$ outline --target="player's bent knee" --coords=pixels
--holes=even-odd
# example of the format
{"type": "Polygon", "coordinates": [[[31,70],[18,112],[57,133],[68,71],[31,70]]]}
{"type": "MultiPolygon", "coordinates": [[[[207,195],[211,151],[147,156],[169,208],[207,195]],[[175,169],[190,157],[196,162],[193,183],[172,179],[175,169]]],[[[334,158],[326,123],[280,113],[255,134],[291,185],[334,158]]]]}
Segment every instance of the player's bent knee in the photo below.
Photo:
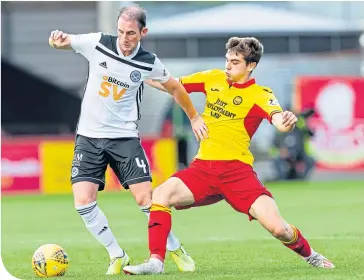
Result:
{"type": "Polygon", "coordinates": [[[177,205],[186,205],[191,204],[195,201],[192,193],[189,189],[183,182],[180,178],[172,177],[153,191],[153,203],[161,204],[170,207],[177,205]]]}
{"type": "Polygon", "coordinates": [[[74,200],[74,205],[76,206],[80,206],[89,204],[95,201],[96,201],[97,197],[98,189],[98,184],[97,184],[90,182],[78,182],[72,185],[74,200]]]}
{"type": "Polygon", "coordinates": [[[142,192],[144,193],[139,193],[135,196],[134,197],[136,202],[138,206],[143,206],[150,205],[152,200],[152,196],[151,192],[142,192]]]}
{"type": "Polygon", "coordinates": [[[144,194],[146,195],[141,195],[137,197],[135,197],[136,202],[138,206],[142,206],[141,207],[146,205],[150,205],[152,201],[151,199],[151,195],[148,195],[144,194]]]}
{"type": "Polygon", "coordinates": [[[133,184],[129,186],[129,188],[136,202],[139,206],[145,206],[151,204],[152,196],[152,187],[150,182],[143,182],[141,183],[133,184]]]}

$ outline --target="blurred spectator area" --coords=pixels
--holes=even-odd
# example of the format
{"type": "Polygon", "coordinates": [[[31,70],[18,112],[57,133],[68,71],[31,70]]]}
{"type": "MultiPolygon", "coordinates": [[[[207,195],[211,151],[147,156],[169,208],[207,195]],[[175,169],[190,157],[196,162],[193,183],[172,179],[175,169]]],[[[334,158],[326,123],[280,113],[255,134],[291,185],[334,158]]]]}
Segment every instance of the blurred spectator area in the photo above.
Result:
{"type": "Polygon", "coordinates": [[[35,75],[9,63],[3,58],[1,64],[2,82],[1,86],[2,98],[1,118],[2,120],[2,136],[9,136],[34,134],[43,135],[72,134],[75,130],[80,109],[81,99],[77,96],[53,84],[47,80],[42,79],[35,75]]]}
{"type": "MultiPolygon", "coordinates": [[[[232,36],[254,36],[260,39],[265,46],[265,54],[255,73],[258,83],[271,87],[283,105],[291,103],[296,75],[359,75],[361,66],[360,58],[359,37],[361,32],[358,23],[364,9],[363,3],[345,2],[330,2],[330,9],[327,8],[328,3],[320,2],[305,4],[301,2],[227,2],[223,1],[177,2],[161,2],[147,1],[138,3],[146,8],[149,14],[148,23],[150,31],[143,44],[149,50],[156,53],[175,77],[211,68],[224,68],[225,41],[232,36]],[[246,15],[243,21],[241,15],[246,15]]],[[[1,14],[2,26],[2,68],[3,61],[36,79],[39,85],[45,84],[52,85],[51,94],[59,93],[67,97],[74,96],[79,107],[88,71],[86,60],[73,52],[52,50],[48,45],[48,37],[51,30],[59,29],[71,33],[81,33],[101,31],[116,34],[116,18],[121,2],[3,2],[1,14]]],[[[142,136],[155,136],[160,134],[163,122],[171,103],[171,96],[146,87],[142,107],[143,114],[139,126],[142,136]]],[[[52,110],[53,115],[68,115],[67,120],[47,118],[48,114],[42,114],[53,131],[71,131],[76,127],[79,109],[70,109],[60,104],[58,110],[52,110]]],[[[14,94],[14,89],[10,82],[2,80],[3,107],[7,106],[14,94]]],[[[258,145],[267,146],[272,136],[271,126],[265,123],[257,132],[268,137],[266,142],[260,141],[258,145]]],[[[28,107],[11,123],[13,127],[24,122],[32,112],[28,107]]],[[[192,97],[200,111],[203,110],[204,97],[196,93],[192,97]]],[[[9,110],[2,113],[4,127],[9,126],[9,119],[16,115],[9,110]]],[[[29,125],[27,133],[38,132],[36,128],[29,125]]],[[[47,110],[46,106],[40,106],[39,110],[47,110]]]]}

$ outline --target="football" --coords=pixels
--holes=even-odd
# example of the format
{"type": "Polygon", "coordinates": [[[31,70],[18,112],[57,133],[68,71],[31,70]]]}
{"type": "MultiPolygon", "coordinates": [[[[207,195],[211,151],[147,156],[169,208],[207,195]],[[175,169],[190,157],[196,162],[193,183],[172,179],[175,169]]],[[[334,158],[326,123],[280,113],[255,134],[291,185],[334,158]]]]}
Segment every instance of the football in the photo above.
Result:
{"type": "Polygon", "coordinates": [[[33,270],[37,276],[42,277],[49,277],[62,276],[66,273],[69,264],[68,260],[68,256],[65,250],[61,247],[55,244],[46,244],[41,246],[37,249],[33,255],[32,260],[32,266],[33,270]]]}

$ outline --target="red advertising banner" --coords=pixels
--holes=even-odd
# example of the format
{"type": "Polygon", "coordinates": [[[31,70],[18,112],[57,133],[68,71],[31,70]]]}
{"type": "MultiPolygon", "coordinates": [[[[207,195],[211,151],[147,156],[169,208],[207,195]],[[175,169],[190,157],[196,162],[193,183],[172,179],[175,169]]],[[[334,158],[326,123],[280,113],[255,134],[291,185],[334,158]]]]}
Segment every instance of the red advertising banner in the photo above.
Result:
{"type": "Polygon", "coordinates": [[[21,143],[17,142],[3,141],[1,147],[1,189],[2,193],[35,192],[39,192],[40,188],[41,164],[39,158],[39,153],[38,151],[39,143],[21,143]]]}
{"type": "Polygon", "coordinates": [[[308,124],[315,133],[310,143],[310,147],[312,154],[316,159],[319,168],[329,170],[364,170],[364,78],[360,77],[300,77],[297,82],[295,106],[299,110],[304,110],[310,108],[314,109],[316,113],[308,120],[308,124]]]}

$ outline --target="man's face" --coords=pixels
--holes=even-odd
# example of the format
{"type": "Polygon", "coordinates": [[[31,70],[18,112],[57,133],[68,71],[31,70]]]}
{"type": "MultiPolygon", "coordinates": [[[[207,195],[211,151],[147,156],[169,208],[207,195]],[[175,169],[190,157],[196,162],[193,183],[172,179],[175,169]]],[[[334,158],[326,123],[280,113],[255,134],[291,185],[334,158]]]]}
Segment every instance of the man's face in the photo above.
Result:
{"type": "Polygon", "coordinates": [[[249,75],[252,70],[254,70],[256,63],[254,62],[247,64],[245,60],[243,54],[239,53],[228,51],[226,55],[225,69],[225,73],[229,81],[236,82],[249,75]]]}
{"type": "Polygon", "coordinates": [[[138,24],[135,20],[128,20],[121,16],[118,20],[118,30],[119,46],[122,52],[127,54],[128,56],[137,46],[137,45],[141,39],[145,36],[148,30],[147,28],[142,28],[144,29],[140,30],[138,24]]]}

